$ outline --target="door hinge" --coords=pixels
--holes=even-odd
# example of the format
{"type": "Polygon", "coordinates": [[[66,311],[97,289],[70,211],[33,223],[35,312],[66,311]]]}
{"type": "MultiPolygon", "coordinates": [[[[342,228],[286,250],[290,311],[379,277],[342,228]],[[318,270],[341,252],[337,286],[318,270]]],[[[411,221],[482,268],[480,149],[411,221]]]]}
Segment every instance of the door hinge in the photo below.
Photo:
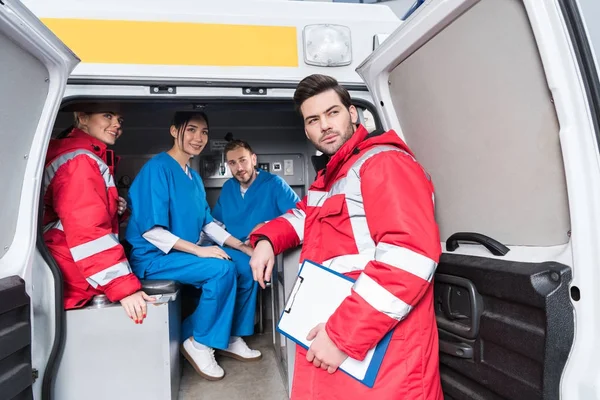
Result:
{"type": "Polygon", "coordinates": [[[176,94],[177,92],[176,86],[161,85],[158,85],[154,86],[150,86],[150,93],[153,94],[176,94]]]}
{"type": "Polygon", "coordinates": [[[39,377],[39,372],[36,368],[32,369],[32,374],[33,382],[37,382],[36,381],[39,377]]]}
{"type": "Polygon", "coordinates": [[[261,87],[246,87],[241,89],[244,95],[267,95],[267,88],[261,87]]]}

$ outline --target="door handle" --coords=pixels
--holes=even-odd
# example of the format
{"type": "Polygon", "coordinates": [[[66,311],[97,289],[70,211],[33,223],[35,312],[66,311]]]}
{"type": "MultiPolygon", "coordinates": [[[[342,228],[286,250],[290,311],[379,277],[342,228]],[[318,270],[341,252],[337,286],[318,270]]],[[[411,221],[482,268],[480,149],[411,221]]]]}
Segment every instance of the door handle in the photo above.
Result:
{"type": "Polygon", "coordinates": [[[461,277],[437,273],[435,277],[436,317],[438,327],[443,330],[468,340],[476,338],[479,332],[480,318],[482,314],[484,305],[482,297],[477,291],[474,284],[469,280],[461,277]]]}
{"type": "Polygon", "coordinates": [[[468,344],[464,343],[457,342],[457,343],[444,340],[439,340],[439,351],[449,355],[467,359],[472,359],[474,354],[472,346],[468,344]]]}
{"type": "Polygon", "coordinates": [[[444,293],[442,302],[441,303],[442,311],[449,320],[453,320],[468,319],[469,317],[458,312],[452,311],[451,306],[452,288],[451,286],[447,286],[444,293]]]}

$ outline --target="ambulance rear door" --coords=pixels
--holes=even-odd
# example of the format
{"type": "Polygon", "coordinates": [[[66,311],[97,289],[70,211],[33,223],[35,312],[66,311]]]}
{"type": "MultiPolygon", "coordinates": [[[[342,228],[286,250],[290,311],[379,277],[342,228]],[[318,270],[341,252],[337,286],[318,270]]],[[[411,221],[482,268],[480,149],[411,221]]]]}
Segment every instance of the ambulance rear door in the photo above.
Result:
{"type": "Polygon", "coordinates": [[[0,191],[0,321],[0,397],[10,399],[25,399],[34,398],[33,384],[37,374],[43,373],[43,368],[47,360],[36,360],[32,363],[33,329],[41,329],[51,334],[54,329],[54,315],[37,315],[37,303],[54,303],[53,282],[40,282],[39,287],[33,284],[35,276],[34,254],[38,229],[38,207],[44,158],[51,131],[65,87],[68,76],[78,62],[77,57],[17,0],[0,0],[0,191]]]}
{"type": "Polygon", "coordinates": [[[597,344],[600,309],[599,230],[600,178],[598,136],[600,86],[593,47],[598,30],[593,28],[597,1],[538,0],[450,0],[425,2],[357,69],[373,96],[385,129],[393,128],[403,137],[432,178],[435,189],[436,218],[439,226],[443,252],[434,278],[436,319],[438,327],[441,378],[445,399],[599,399],[600,348],[597,344]]]}

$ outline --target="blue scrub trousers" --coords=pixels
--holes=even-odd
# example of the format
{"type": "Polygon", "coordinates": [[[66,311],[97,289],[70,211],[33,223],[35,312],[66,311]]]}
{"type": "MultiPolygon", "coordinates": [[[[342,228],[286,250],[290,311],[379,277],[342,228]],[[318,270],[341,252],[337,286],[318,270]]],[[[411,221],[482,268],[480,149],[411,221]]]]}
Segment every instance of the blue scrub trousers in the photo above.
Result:
{"type": "Polygon", "coordinates": [[[222,248],[232,259],[235,265],[237,277],[237,289],[235,311],[232,326],[232,336],[251,336],[254,332],[254,327],[256,306],[258,290],[258,282],[254,281],[251,268],[249,264],[250,257],[240,251],[228,248],[222,248]]]}
{"type": "Polygon", "coordinates": [[[248,336],[253,334],[254,328],[254,317],[258,284],[254,282],[249,264],[249,257],[238,251],[230,249],[223,249],[229,254],[233,261],[224,260],[213,258],[201,258],[194,255],[180,252],[171,253],[156,259],[145,272],[145,279],[160,279],[173,280],[202,289],[200,300],[193,314],[183,321],[182,332],[183,341],[192,335],[197,342],[216,349],[227,349],[230,336],[248,336]]]}

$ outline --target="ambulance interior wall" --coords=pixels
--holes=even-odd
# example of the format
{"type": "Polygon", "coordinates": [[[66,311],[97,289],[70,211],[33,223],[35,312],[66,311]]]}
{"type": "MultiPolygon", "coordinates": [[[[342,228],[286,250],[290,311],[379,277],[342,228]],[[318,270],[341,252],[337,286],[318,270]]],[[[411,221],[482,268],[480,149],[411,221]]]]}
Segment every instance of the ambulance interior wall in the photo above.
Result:
{"type": "MultiPolygon", "coordinates": [[[[263,104],[223,104],[207,105],[205,110],[209,119],[209,141],[217,140],[223,141],[226,134],[231,133],[235,139],[247,140],[258,156],[258,163],[270,162],[270,168],[273,173],[273,160],[294,160],[293,175],[284,175],[284,171],[274,172],[282,176],[301,198],[307,192],[309,184],[314,180],[315,173],[309,158],[315,154],[315,149],[306,138],[301,119],[294,111],[291,102],[263,104]]],[[[191,110],[191,104],[171,104],[133,103],[122,105],[124,119],[123,134],[112,148],[121,159],[117,169],[115,179],[121,196],[127,197],[127,182],[122,178],[126,176],[132,181],[144,163],[157,153],[168,150],[172,146],[173,140],[169,132],[169,126],[174,112],[178,110],[191,110]]],[[[202,165],[206,159],[221,160],[221,151],[210,152],[211,147],[209,142],[201,154],[190,162],[192,167],[201,174],[206,188],[209,205],[213,207],[227,178],[213,179],[207,178],[202,165]]],[[[73,122],[73,114],[69,112],[60,112],[54,130],[54,137],[68,127],[73,122]]],[[[270,290],[265,290],[263,302],[265,306],[265,332],[271,329],[271,307],[270,290]]],[[[123,237],[126,225],[121,226],[121,235],[123,237]]]]}
{"type": "Polygon", "coordinates": [[[436,190],[436,215],[443,241],[456,232],[478,232],[489,236],[506,245],[535,246],[546,247],[563,245],[569,241],[570,223],[566,181],[560,141],[560,126],[534,35],[522,1],[480,1],[446,27],[441,24],[440,32],[399,64],[391,73],[389,79],[393,103],[406,141],[432,177],[436,190]],[[425,88],[441,88],[437,90],[422,90],[425,88]]]}

